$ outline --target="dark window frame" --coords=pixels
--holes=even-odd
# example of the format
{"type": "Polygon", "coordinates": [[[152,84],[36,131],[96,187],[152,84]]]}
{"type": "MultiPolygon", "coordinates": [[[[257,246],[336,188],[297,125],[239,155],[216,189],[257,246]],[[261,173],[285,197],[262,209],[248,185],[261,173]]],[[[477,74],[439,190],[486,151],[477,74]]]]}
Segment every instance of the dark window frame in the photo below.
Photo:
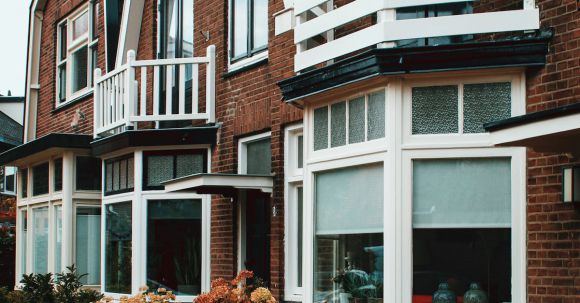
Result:
{"type": "Polygon", "coordinates": [[[247,2],[247,28],[248,30],[246,39],[247,49],[245,54],[237,56],[235,56],[235,33],[234,29],[235,25],[235,7],[234,0],[229,0],[230,10],[229,23],[229,41],[230,45],[229,58],[230,63],[235,63],[241,60],[252,57],[257,54],[262,52],[268,50],[269,42],[269,30],[266,45],[255,48],[253,47],[254,39],[254,0],[243,0],[247,2]]]}
{"type": "Polygon", "coordinates": [[[188,149],[186,150],[160,151],[154,151],[144,152],[143,159],[143,171],[142,178],[143,190],[163,190],[165,186],[148,186],[148,158],[151,156],[173,156],[173,176],[172,180],[176,178],[177,164],[176,157],[180,155],[190,155],[201,154],[203,158],[203,173],[206,173],[208,170],[208,166],[207,162],[208,158],[207,150],[203,149],[198,149],[192,150],[188,149]]]}
{"type": "MultiPolygon", "coordinates": [[[[109,196],[123,193],[132,192],[134,191],[135,183],[134,181],[132,187],[128,187],[129,181],[129,159],[133,159],[133,165],[135,165],[134,155],[131,153],[103,161],[104,171],[103,192],[105,196],[109,196]],[[108,172],[107,168],[108,164],[113,164],[117,162],[122,163],[120,162],[127,159],[125,169],[127,170],[125,184],[127,184],[127,188],[116,190],[107,191],[107,176],[106,178],[108,172]]],[[[111,172],[112,180],[115,178],[114,173],[114,166],[111,172]]],[[[135,177],[133,173],[133,178],[135,181],[135,177]]],[[[110,186],[113,188],[113,185],[110,186]]]]}

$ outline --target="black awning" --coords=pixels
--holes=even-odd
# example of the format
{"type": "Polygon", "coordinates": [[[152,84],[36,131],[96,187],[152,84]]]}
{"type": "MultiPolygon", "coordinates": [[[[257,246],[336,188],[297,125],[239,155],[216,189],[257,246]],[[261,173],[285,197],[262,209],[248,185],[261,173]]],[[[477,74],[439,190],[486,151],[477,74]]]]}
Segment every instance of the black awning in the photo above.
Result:
{"type": "Polygon", "coordinates": [[[65,149],[75,149],[73,148],[89,149],[92,136],[88,135],[57,133],[52,133],[45,136],[13,148],[1,154],[0,155],[0,166],[6,165],[33,155],[42,152],[52,149],[56,149],[60,148],[65,149]]]}
{"type": "Polygon", "coordinates": [[[195,192],[201,194],[220,194],[226,196],[235,196],[235,193],[240,190],[257,190],[262,192],[271,194],[273,186],[273,177],[266,175],[229,174],[209,173],[203,173],[183,177],[167,181],[162,183],[165,187],[165,192],[195,192]]]}

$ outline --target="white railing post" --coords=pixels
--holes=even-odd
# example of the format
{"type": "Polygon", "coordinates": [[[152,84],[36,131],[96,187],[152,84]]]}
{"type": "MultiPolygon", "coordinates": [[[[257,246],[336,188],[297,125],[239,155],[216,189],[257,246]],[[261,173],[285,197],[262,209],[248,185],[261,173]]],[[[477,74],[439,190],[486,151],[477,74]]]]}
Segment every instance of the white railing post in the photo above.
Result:
{"type": "MultiPolygon", "coordinates": [[[[386,23],[396,21],[396,9],[386,9],[382,10],[377,11],[377,24],[384,23],[385,28],[386,27],[390,26],[386,23]]],[[[377,45],[378,48],[391,48],[396,47],[396,42],[382,42],[377,45]]]]}
{"type": "Polygon", "coordinates": [[[134,106],[133,103],[135,99],[135,87],[134,83],[135,79],[135,70],[134,63],[136,55],[134,50],[129,50],[127,53],[127,66],[125,78],[125,93],[124,97],[125,107],[125,111],[124,115],[125,123],[126,128],[132,128],[133,124],[131,120],[133,113],[134,106]]]}
{"type": "Polygon", "coordinates": [[[99,82],[101,77],[101,69],[97,67],[94,71],[93,81],[94,85],[93,90],[94,115],[93,120],[94,124],[93,135],[95,139],[99,137],[97,131],[100,127],[101,123],[101,112],[102,102],[101,98],[99,82]]]}
{"type": "Polygon", "coordinates": [[[206,87],[207,85],[206,94],[206,109],[208,117],[208,123],[215,123],[215,86],[216,54],[216,50],[215,45],[210,45],[207,49],[207,55],[208,61],[206,75],[206,87]]]}

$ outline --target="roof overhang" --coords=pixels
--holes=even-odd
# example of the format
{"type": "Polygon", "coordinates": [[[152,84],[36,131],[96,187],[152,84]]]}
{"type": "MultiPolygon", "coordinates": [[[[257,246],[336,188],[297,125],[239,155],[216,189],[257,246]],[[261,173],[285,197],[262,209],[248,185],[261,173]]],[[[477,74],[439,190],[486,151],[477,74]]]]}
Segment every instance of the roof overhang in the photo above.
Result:
{"type": "Polygon", "coordinates": [[[1,154],[0,155],[0,166],[6,165],[10,164],[16,166],[27,163],[32,158],[39,154],[46,155],[58,152],[62,150],[81,149],[89,149],[92,137],[88,135],[57,133],[52,133],[45,136],[13,148],[1,154]]]}
{"type": "Polygon", "coordinates": [[[220,194],[226,196],[235,196],[239,190],[255,190],[270,194],[272,193],[273,183],[273,177],[266,175],[248,175],[236,174],[202,173],[179,178],[161,183],[165,186],[165,192],[193,192],[201,194],[220,194]]]}
{"type": "Polygon", "coordinates": [[[346,85],[379,77],[406,74],[467,70],[474,69],[541,66],[545,65],[549,42],[552,35],[548,30],[528,36],[498,41],[484,42],[472,42],[442,45],[417,47],[401,47],[373,49],[337,62],[328,66],[306,72],[278,82],[285,102],[299,104],[309,97],[346,85]]]}
{"type": "Polygon", "coordinates": [[[490,133],[492,142],[498,146],[522,146],[529,147],[539,152],[572,153],[575,157],[580,158],[580,103],[575,104],[542,111],[532,113],[486,124],[484,127],[490,133]]]}
{"type": "Polygon", "coordinates": [[[151,146],[167,146],[190,145],[199,144],[208,145],[212,145],[216,143],[219,125],[213,125],[209,126],[182,128],[158,129],[128,130],[118,134],[96,140],[91,143],[92,153],[95,156],[99,156],[116,151],[128,148],[151,146]]]}

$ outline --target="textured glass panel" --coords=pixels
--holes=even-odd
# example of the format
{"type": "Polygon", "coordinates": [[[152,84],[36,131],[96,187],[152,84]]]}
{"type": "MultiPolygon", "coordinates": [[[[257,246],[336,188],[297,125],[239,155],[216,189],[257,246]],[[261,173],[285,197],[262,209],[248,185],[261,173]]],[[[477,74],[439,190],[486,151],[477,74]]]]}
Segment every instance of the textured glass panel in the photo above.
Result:
{"type": "Polygon", "coordinates": [[[33,230],[32,237],[33,235],[32,264],[32,273],[48,273],[48,230],[49,224],[48,207],[42,207],[32,209],[33,230]]]}
{"type": "Polygon", "coordinates": [[[431,87],[416,87],[412,89],[412,134],[435,134],[458,133],[458,86],[433,86],[431,87]]]}
{"type": "Polygon", "coordinates": [[[177,178],[194,174],[203,173],[203,166],[204,158],[202,154],[187,154],[183,155],[176,155],[176,178],[177,178]]]}
{"type": "Polygon", "coordinates": [[[147,284],[152,290],[161,286],[174,290],[176,295],[196,295],[200,293],[202,277],[201,273],[202,255],[202,200],[150,200],[148,204],[147,219],[147,284]],[[167,256],[169,262],[161,256],[167,256]]]}
{"type": "Polygon", "coordinates": [[[119,161],[115,161],[113,164],[113,190],[115,191],[120,190],[120,163],[119,161]]]}
{"type": "Polygon", "coordinates": [[[413,161],[413,227],[418,228],[483,227],[509,227],[511,222],[511,166],[509,158],[476,158],[474,159],[455,159],[417,160],[413,161]]]}
{"type": "Polygon", "coordinates": [[[106,190],[107,192],[112,191],[113,185],[113,164],[112,162],[108,162],[106,165],[106,190]]]}
{"type": "Polygon", "coordinates": [[[133,188],[134,186],[134,158],[129,158],[128,161],[128,174],[127,187],[129,188],[133,188]]]}
{"type": "Polygon", "coordinates": [[[246,144],[246,152],[247,174],[254,174],[271,175],[271,142],[270,138],[252,142],[246,144]]]}
{"type": "Polygon", "coordinates": [[[76,215],[76,233],[75,250],[76,254],[75,259],[77,268],[79,273],[88,274],[81,278],[81,282],[86,285],[100,285],[100,248],[101,214],[101,208],[78,207],[76,215]]]}
{"type": "Polygon", "coordinates": [[[316,207],[316,235],[344,234],[351,234],[383,232],[383,166],[379,163],[370,165],[358,166],[332,170],[317,174],[315,183],[316,207]]]}
{"type": "Polygon", "coordinates": [[[299,168],[303,168],[303,135],[299,135],[297,138],[297,162],[298,160],[297,167],[299,168]]]}
{"type": "Polygon", "coordinates": [[[55,266],[55,272],[60,273],[62,270],[61,266],[62,252],[62,206],[58,205],[54,207],[55,215],[55,223],[54,227],[55,237],[54,258],[55,266]]]}
{"type": "Polygon", "coordinates": [[[328,107],[325,106],[314,110],[314,150],[318,150],[328,148],[328,107]]]}
{"type": "Polygon", "coordinates": [[[481,133],[485,132],[483,124],[494,121],[505,119],[511,117],[511,82],[503,83],[466,84],[464,87],[464,133],[481,133]]]}
{"type": "Polygon", "coordinates": [[[44,163],[37,166],[33,167],[32,171],[33,183],[32,182],[33,188],[33,196],[45,194],[49,192],[48,186],[49,187],[49,163],[44,163]]]}
{"type": "Polygon", "coordinates": [[[131,202],[118,203],[106,205],[105,232],[105,292],[122,293],[126,294],[131,292],[132,244],[132,209],[131,202]]]}
{"type": "Polygon", "coordinates": [[[346,102],[340,102],[331,105],[331,147],[341,146],[346,144],[346,102]]]}
{"type": "Polygon", "coordinates": [[[125,159],[120,161],[120,189],[122,190],[127,188],[127,160],[125,159]]]}
{"type": "Polygon", "coordinates": [[[147,186],[159,186],[163,182],[168,180],[173,179],[173,162],[174,156],[170,155],[165,155],[161,156],[147,156],[147,186]]]}
{"type": "Polygon", "coordinates": [[[368,123],[367,140],[371,140],[385,137],[385,91],[378,92],[369,94],[368,98],[368,123]]]}
{"type": "Polygon", "coordinates": [[[365,97],[361,97],[349,101],[349,143],[357,143],[365,141],[365,97]]]}
{"type": "Polygon", "coordinates": [[[88,13],[84,12],[80,17],[76,18],[73,22],[73,40],[75,40],[83,35],[87,33],[88,29],[89,18],[88,17],[88,13]]]}

